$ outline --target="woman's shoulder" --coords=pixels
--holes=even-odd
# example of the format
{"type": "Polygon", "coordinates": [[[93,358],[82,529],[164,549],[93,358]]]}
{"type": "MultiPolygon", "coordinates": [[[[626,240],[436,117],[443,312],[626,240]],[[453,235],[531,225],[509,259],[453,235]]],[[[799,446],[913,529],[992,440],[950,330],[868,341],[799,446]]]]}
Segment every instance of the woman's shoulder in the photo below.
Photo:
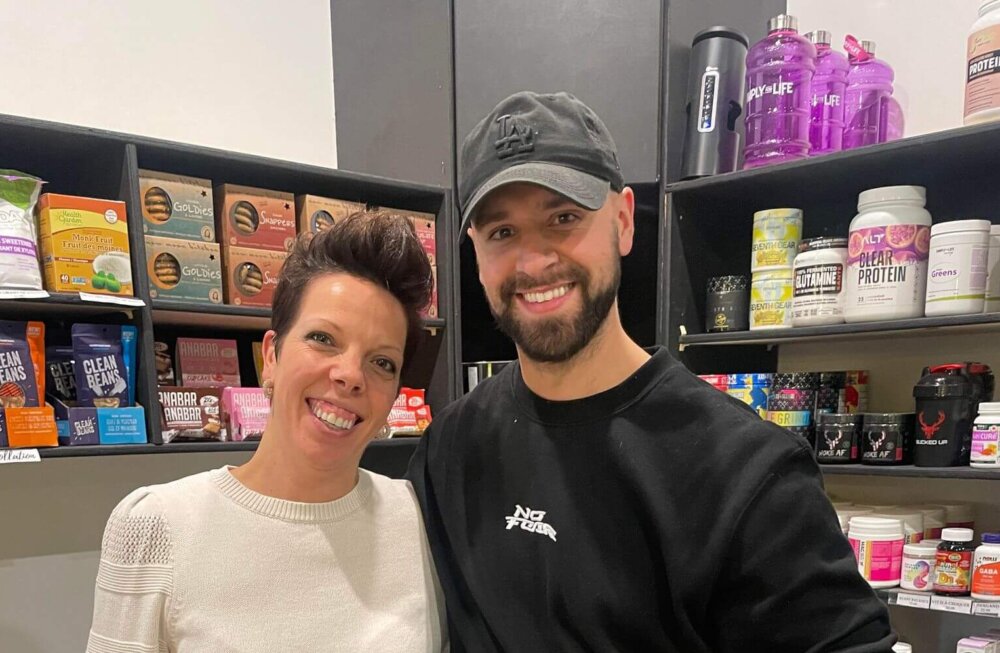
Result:
{"type": "Polygon", "coordinates": [[[359,473],[367,479],[366,483],[371,487],[371,493],[375,500],[376,505],[380,504],[385,507],[396,510],[417,510],[417,500],[410,482],[403,479],[394,479],[359,467],[359,473]]]}
{"type": "Polygon", "coordinates": [[[173,506],[190,505],[191,501],[206,495],[206,491],[211,482],[212,475],[220,470],[214,470],[185,477],[167,483],[145,486],[135,489],[120,501],[112,513],[112,517],[144,517],[168,519],[168,514],[173,506]]]}

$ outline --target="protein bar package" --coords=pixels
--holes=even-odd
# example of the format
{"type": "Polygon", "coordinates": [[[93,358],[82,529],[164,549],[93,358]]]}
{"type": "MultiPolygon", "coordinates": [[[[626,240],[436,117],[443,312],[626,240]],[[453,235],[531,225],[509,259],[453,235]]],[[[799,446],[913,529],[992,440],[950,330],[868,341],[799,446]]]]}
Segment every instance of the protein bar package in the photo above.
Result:
{"type": "Polygon", "coordinates": [[[44,363],[45,359],[44,336],[45,326],[40,322],[28,322],[0,321],[0,404],[3,408],[20,407],[37,407],[42,405],[45,389],[44,363]]]}
{"type": "Polygon", "coordinates": [[[233,339],[182,338],[177,339],[176,347],[177,369],[180,385],[187,387],[240,387],[241,383],[237,343],[233,339]]]}
{"type": "Polygon", "coordinates": [[[130,375],[134,380],[135,335],[123,335],[123,331],[136,329],[129,326],[90,324],[74,324],[71,331],[73,347],[78,407],[124,407],[130,405],[130,375]],[[129,373],[127,362],[133,367],[133,373],[129,373]]]}
{"type": "Polygon", "coordinates": [[[23,289],[42,290],[43,286],[38,256],[38,232],[34,214],[34,210],[43,181],[35,177],[13,170],[0,170],[0,289],[23,289]]]}
{"type": "Polygon", "coordinates": [[[76,382],[74,369],[73,352],[72,346],[66,345],[53,345],[46,348],[46,386],[49,394],[65,402],[76,402],[76,382]]]}
{"type": "Polygon", "coordinates": [[[193,388],[160,386],[158,390],[161,412],[162,437],[165,444],[175,441],[202,441],[207,440],[226,441],[227,433],[222,421],[220,389],[207,387],[193,388]]]}

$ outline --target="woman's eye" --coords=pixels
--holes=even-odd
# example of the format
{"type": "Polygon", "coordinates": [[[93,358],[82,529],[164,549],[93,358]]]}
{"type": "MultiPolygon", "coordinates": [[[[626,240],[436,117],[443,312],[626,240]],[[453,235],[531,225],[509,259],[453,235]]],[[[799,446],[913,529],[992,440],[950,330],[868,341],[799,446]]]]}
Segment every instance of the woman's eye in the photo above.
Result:
{"type": "Polygon", "coordinates": [[[325,345],[333,345],[333,339],[327,334],[319,332],[312,332],[307,335],[307,340],[319,343],[325,345]]]}
{"type": "Polygon", "coordinates": [[[489,237],[490,240],[503,240],[508,238],[513,235],[513,230],[509,227],[503,226],[505,227],[500,227],[492,232],[489,237]]]}
{"type": "Polygon", "coordinates": [[[388,373],[395,375],[397,368],[396,364],[392,360],[385,358],[378,358],[375,362],[376,365],[388,373]]]}

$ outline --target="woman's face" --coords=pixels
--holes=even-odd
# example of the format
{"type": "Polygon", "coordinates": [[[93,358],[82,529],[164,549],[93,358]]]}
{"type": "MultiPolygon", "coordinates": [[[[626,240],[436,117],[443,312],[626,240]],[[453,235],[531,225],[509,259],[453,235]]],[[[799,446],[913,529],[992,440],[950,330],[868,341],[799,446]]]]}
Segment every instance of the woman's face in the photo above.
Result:
{"type": "Polygon", "coordinates": [[[274,383],[271,417],[266,437],[280,439],[279,446],[299,452],[318,468],[336,468],[347,462],[357,465],[366,445],[382,428],[397,394],[408,325],[403,307],[387,290],[372,283],[344,273],[331,273],[311,280],[304,290],[296,319],[275,348],[275,333],[269,330],[263,341],[264,377],[274,383]]]}

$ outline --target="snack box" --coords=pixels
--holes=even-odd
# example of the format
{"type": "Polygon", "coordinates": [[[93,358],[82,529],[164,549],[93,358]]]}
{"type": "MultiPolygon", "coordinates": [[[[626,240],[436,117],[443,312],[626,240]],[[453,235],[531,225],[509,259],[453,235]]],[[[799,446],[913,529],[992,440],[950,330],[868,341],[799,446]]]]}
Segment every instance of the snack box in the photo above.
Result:
{"type": "Polygon", "coordinates": [[[144,444],[148,442],[144,407],[140,405],[111,408],[78,407],[72,402],[65,401],[50,394],[47,398],[53,408],[57,426],[60,431],[59,444],[64,446],[95,445],[144,444]]]}
{"type": "Polygon", "coordinates": [[[253,306],[271,308],[274,291],[277,285],[279,272],[287,256],[286,252],[272,251],[223,246],[222,250],[224,270],[224,278],[223,289],[225,302],[232,305],[253,306]]]}
{"type": "Polygon", "coordinates": [[[289,193],[225,184],[215,186],[216,221],[220,243],[225,247],[241,247],[282,251],[289,251],[296,237],[295,210],[295,197],[289,193]]]}
{"type": "Polygon", "coordinates": [[[406,214],[408,218],[413,225],[417,236],[420,241],[423,248],[429,259],[432,266],[437,266],[436,249],[436,227],[435,216],[432,214],[410,212],[406,214]]]}
{"type": "Polygon", "coordinates": [[[58,433],[55,418],[54,408],[49,405],[31,407],[12,407],[0,409],[0,447],[20,448],[49,447],[58,446],[58,433]]]}
{"type": "Polygon", "coordinates": [[[221,304],[223,300],[221,250],[219,244],[150,236],[145,237],[150,296],[154,299],[160,298],[214,304],[221,304]]]}
{"type": "Polygon", "coordinates": [[[354,213],[365,210],[364,204],[350,201],[305,194],[299,194],[295,198],[298,220],[298,233],[303,234],[309,233],[316,234],[342,221],[354,213]]]}
{"type": "Polygon", "coordinates": [[[175,378],[173,356],[172,350],[169,344],[164,342],[154,341],[154,360],[157,377],[157,385],[162,385],[171,386],[176,385],[175,378]]]}
{"type": "Polygon", "coordinates": [[[210,180],[139,169],[139,182],[143,219],[143,233],[149,236],[215,243],[215,223],[212,184],[210,180]]]}
{"type": "Polygon", "coordinates": [[[223,390],[222,399],[224,422],[228,428],[229,437],[232,441],[259,440],[264,432],[270,413],[270,402],[261,388],[238,388],[228,387],[223,390]]]}
{"type": "Polygon", "coordinates": [[[226,441],[227,431],[221,415],[221,388],[189,388],[173,386],[162,386],[158,388],[163,443],[182,441],[226,441]]]}
{"type": "Polygon", "coordinates": [[[237,344],[235,340],[225,339],[181,338],[177,339],[175,349],[177,376],[182,387],[212,387],[241,386],[241,379],[237,344]]]}
{"type": "Polygon", "coordinates": [[[128,296],[134,295],[125,204],[121,202],[47,193],[41,196],[38,205],[39,241],[47,290],[54,292],[81,292],[128,296]]]}
{"type": "Polygon", "coordinates": [[[435,319],[439,317],[438,296],[438,282],[437,267],[432,265],[433,287],[431,299],[427,307],[420,312],[421,316],[430,319],[435,319]]]}

